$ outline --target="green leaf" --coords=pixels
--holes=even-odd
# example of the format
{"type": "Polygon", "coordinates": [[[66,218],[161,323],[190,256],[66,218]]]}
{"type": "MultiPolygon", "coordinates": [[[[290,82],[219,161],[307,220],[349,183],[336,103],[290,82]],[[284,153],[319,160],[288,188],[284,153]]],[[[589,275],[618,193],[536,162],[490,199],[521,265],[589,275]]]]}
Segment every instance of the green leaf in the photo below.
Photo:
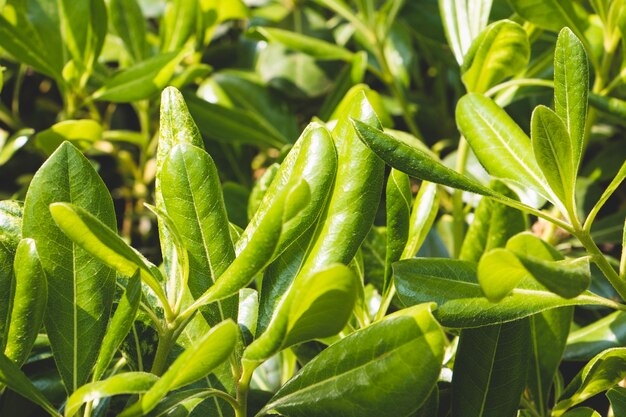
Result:
{"type": "Polygon", "coordinates": [[[47,281],[40,262],[35,243],[32,239],[23,239],[17,247],[14,264],[15,278],[13,298],[9,325],[4,353],[10,359],[20,368],[27,360],[43,322],[47,298],[47,281]]]}
{"type": "Polygon", "coordinates": [[[364,417],[373,416],[378,417],[408,415],[416,411],[427,399],[437,380],[441,367],[445,337],[430,312],[431,304],[426,304],[396,313],[366,328],[359,330],[327,348],[314,359],[305,365],[301,371],[281,388],[259,414],[280,413],[292,417],[305,416],[310,417],[331,415],[336,416],[352,416],[357,414],[364,417]]]}
{"type": "Polygon", "coordinates": [[[61,417],[61,415],[42,393],[37,388],[23,372],[8,358],[4,354],[0,352],[0,383],[4,384],[20,395],[40,406],[50,415],[54,417],[61,417]]]}
{"type": "Polygon", "coordinates": [[[557,41],[554,60],[554,97],[556,114],[562,119],[569,134],[571,151],[564,154],[559,154],[560,158],[565,159],[567,154],[571,155],[574,176],[577,171],[583,154],[585,129],[587,110],[587,98],[589,91],[589,72],[587,56],[583,44],[569,28],[565,27],[560,31],[557,41]]]}
{"type": "Polygon", "coordinates": [[[402,140],[401,137],[389,135],[378,129],[357,120],[352,120],[359,137],[375,154],[392,167],[413,177],[483,195],[489,195],[493,194],[491,190],[479,183],[448,168],[422,149],[402,140]]]}
{"type": "Polygon", "coordinates": [[[468,92],[483,93],[507,78],[520,72],[527,66],[530,56],[530,45],[526,31],[517,23],[507,20],[500,20],[488,26],[473,42],[464,59],[462,69],[462,79],[468,92]]]}
{"type": "Polygon", "coordinates": [[[606,393],[606,395],[610,401],[613,411],[614,415],[618,416],[626,414],[626,388],[619,386],[611,389],[606,393]]]}
{"type": "Polygon", "coordinates": [[[22,236],[22,205],[16,201],[7,200],[5,201],[0,201],[0,232],[0,351],[3,352],[6,344],[6,337],[10,315],[11,307],[13,280],[13,269],[15,253],[22,236]]]}
{"type": "Polygon", "coordinates": [[[498,248],[485,253],[480,259],[477,270],[478,281],[483,292],[486,298],[493,302],[499,302],[515,288],[528,274],[520,260],[510,251],[502,248],[498,248]]]}
{"type": "Polygon", "coordinates": [[[90,383],[81,387],[70,396],[65,406],[64,417],[73,417],[79,412],[83,404],[94,401],[117,395],[136,394],[142,394],[149,390],[159,379],[156,375],[142,372],[127,372],[115,375],[105,380],[90,383]]]}
{"type": "Polygon", "coordinates": [[[48,279],[48,300],[45,318],[45,324],[56,363],[69,393],[86,381],[97,358],[99,346],[106,330],[115,286],[115,274],[113,270],[99,262],[93,255],[73,243],[58,227],[51,214],[49,206],[54,202],[70,202],[84,212],[89,211],[97,214],[102,223],[97,222],[103,230],[114,235],[116,226],[115,214],[111,198],[105,185],[86,158],[71,144],[63,143],[36,173],[27,192],[24,210],[23,237],[34,239],[43,269],[48,279]]]}
{"type": "Polygon", "coordinates": [[[161,51],[166,52],[175,51],[184,46],[188,40],[195,32],[197,22],[199,2],[195,1],[179,0],[172,0],[167,3],[160,26],[161,44],[161,51]]]}
{"type": "Polygon", "coordinates": [[[358,280],[349,267],[340,264],[336,264],[316,273],[306,276],[298,276],[289,290],[284,300],[280,302],[265,332],[244,351],[244,360],[260,362],[267,359],[279,351],[293,345],[314,339],[333,336],[343,329],[351,316],[356,300],[358,280]]]}
{"type": "MultiPolygon", "coordinates": [[[[217,170],[210,156],[203,150],[190,144],[181,143],[174,146],[162,166],[159,176],[159,186],[166,209],[180,234],[182,242],[189,255],[189,277],[188,286],[193,298],[200,297],[226,269],[235,260],[235,252],[229,230],[229,225],[217,170]]],[[[202,310],[210,325],[218,323],[227,318],[236,318],[237,298],[231,298],[202,310]]]]}
{"type": "Polygon", "coordinates": [[[352,61],[344,66],[335,79],[334,87],[324,100],[317,113],[320,118],[325,121],[329,120],[334,110],[348,91],[354,86],[363,82],[367,68],[367,53],[364,51],[358,51],[353,57],[352,61]]]}
{"type": "Polygon", "coordinates": [[[274,179],[276,178],[280,165],[275,163],[268,167],[254,185],[250,195],[247,210],[248,217],[250,220],[261,205],[263,199],[274,179]]]}
{"type": "Polygon", "coordinates": [[[138,271],[130,279],[113,315],[106,333],[102,342],[99,354],[94,370],[92,380],[97,382],[102,377],[118,349],[130,331],[135,320],[141,299],[141,281],[138,271]]]}
{"type": "Polygon", "coordinates": [[[317,271],[335,262],[346,265],[351,261],[372,226],[380,200],[384,179],[384,163],[360,141],[352,126],[352,121],[356,120],[381,128],[380,123],[366,95],[367,88],[357,86],[350,90],[339,107],[346,107],[346,112],[342,114],[332,132],[337,150],[338,160],[343,162],[338,165],[335,182],[324,212],[321,217],[311,245],[300,272],[304,275],[317,271]]]}
{"type": "Polygon", "coordinates": [[[17,131],[13,134],[11,136],[7,141],[0,145],[0,166],[4,165],[11,160],[14,154],[27,145],[35,132],[35,130],[31,128],[25,128],[17,131]]]}
{"type": "Polygon", "coordinates": [[[7,20],[6,13],[4,16],[0,15],[0,46],[10,54],[18,61],[30,66],[42,73],[59,80],[63,79],[61,73],[63,64],[60,60],[61,57],[57,56],[53,53],[49,54],[47,49],[44,46],[44,41],[36,30],[29,21],[29,17],[19,9],[16,11],[17,19],[12,21],[7,20]]]}
{"type": "Polygon", "coordinates": [[[204,337],[182,353],[178,357],[163,375],[141,398],[138,402],[130,406],[118,416],[122,417],[141,416],[151,411],[168,392],[183,387],[209,375],[213,370],[227,360],[235,348],[239,335],[238,326],[231,320],[226,320],[212,328],[204,337]]]}
{"type": "Polygon", "coordinates": [[[82,68],[89,72],[99,55],[103,45],[107,29],[107,16],[105,4],[103,0],[92,0],[79,2],[75,2],[71,0],[60,0],[59,5],[61,12],[61,19],[62,31],[65,43],[74,60],[82,68]]]}
{"type": "Polygon", "coordinates": [[[626,312],[616,311],[586,326],[571,332],[567,341],[567,346],[564,355],[564,359],[578,361],[587,361],[602,351],[606,349],[623,346],[626,342],[626,312]]]}
{"type": "Polygon", "coordinates": [[[139,62],[132,66],[119,71],[109,79],[105,85],[92,94],[93,99],[101,101],[122,102],[131,102],[150,98],[157,94],[170,81],[176,67],[188,52],[184,51],[163,53],[139,62]]]}
{"type": "Polygon", "coordinates": [[[385,292],[390,283],[392,273],[391,264],[401,258],[409,236],[410,214],[410,210],[412,197],[409,177],[405,174],[393,168],[389,175],[386,188],[386,197],[387,239],[385,269],[383,292],[385,292]]]}
{"type": "Polygon", "coordinates": [[[483,30],[487,25],[492,4],[492,0],[472,0],[468,1],[448,0],[439,0],[439,8],[446,38],[459,65],[463,64],[465,55],[470,48],[472,42],[483,30]]]}
{"type": "Polygon", "coordinates": [[[541,28],[556,32],[560,31],[565,26],[577,29],[579,34],[586,25],[584,22],[586,17],[586,12],[574,2],[570,0],[511,0],[510,3],[516,13],[526,20],[527,20],[541,28]]]}
{"type": "Polygon", "coordinates": [[[491,175],[499,179],[509,181],[524,189],[528,187],[547,198],[551,196],[546,187],[545,180],[537,163],[533,157],[530,140],[518,125],[509,117],[505,111],[489,98],[475,93],[470,93],[459,99],[456,110],[456,118],[459,129],[471,146],[480,162],[491,175]]]}
{"type": "Polygon", "coordinates": [[[267,129],[263,121],[259,121],[258,116],[251,112],[237,108],[230,108],[215,104],[194,96],[188,96],[187,104],[203,135],[214,140],[225,143],[242,143],[262,147],[273,147],[280,148],[290,141],[281,134],[277,134],[276,129],[267,129]]]}
{"type": "Polygon", "coordinates": [[[587,291],[573,299],[565,299],[553,293],[532,280],[524,280],[506,297],[498,303],[492,303],[483,296],[477,280],[476,267],[474,263],[456,260],[429,258],[419,258],[400,261],[394,264],[394,278],[400,299],[407,306],[433,301],[439,305],[434,315],[444,326],[460,328],[477,327],[511,321],[554,308],[573,305],[600,305],[616,307],[612,301],[597,296],[587,291]]]}
{"type": "MultiPolygon", "coordinates": [[[[527,229],[527,221],[525,215],[518,210],[513,209],[488,198],[482,198],[474,213],[474,218],[467,231],[461,250],[460,259],[473,262],[478,262],[483,254],[495,248],[504,247],[509,239],[514,235],[527,229]]],[[[517,199],[515,193],[502,183],[496,181],[493,185],[494,191],[512,199],[517,199]]]]}
{"type": "Polygon", "coordinates": [[[588,288],[591,281],[591,277],[589,261],[588,257],[558,261],[544,261],[536,258],[517,255],[524,267],[531,275],[536,280],[548,289],[565,298],[573,298],[584,292],[588,288]]]}
{"type": "Polygon", "coordinates": [[[262,27],[254,27],[252,32],[260,35],[261,37],[270,42],[276,42],[281,44],[290,49],[301,52],[319,60],[343,60],[348,62],[352,60],[353,56],[352,52],[340,46],[312,37],[295,32],[276,28],[262,27]]]}
{"type": "Polygon", "coordinates": [[[596,411],[590,408],[586,407],[581,407],[570,410],[562,416],[564,417],[601,417],[601,415],[596,411]]]}
{"type": "Polygon", "coordinates": [[[547,181],[552,191],[566,207],[570,216],[574,215],[574,193],[576,176],[570,136],[561,118],[546,106],[538,106],[533,112],[531,122],[531,135],[532,149],[537,162],[547,181]]]}
{"type": "Polygon", "coordinates": [[[530,355],[530,335],[529,320],[523,319],[507,323],[473,329],[464,329],[461,333],[460,340],[454,363],[454,372],[452,382],[452,417],[494,417],[514,415],[519,406],[520,398],[525,386],[528,360],[530,355]]]}
{"type": "Polygon", "coordinates": [[[626,375],[626,348],[615,348],[606,350],[593,358],[585,366],[567,386],[553,409],[552,416],[558,417],[571,407],[580,403],[593,396],[616,386],[626,375]]]}
{"type": "Polygon", "coordinates": [[[409,229],[407,242],[400,259],[413,258],[421,247],[435,220],[439,207],[439,196],[436,184],[423,181],[413,204],[409,221],[409,229]]]}
{"type": "MultiPolygon", "coordinates": [[[[276,177],[265,194],[257,211],[236,244],[239,253],[257,233],[257,229],[267,218],[267,213],[271,210],[280,194],[287,192],[302,180],[306,181],[310,189],[309,203],[303,207],[292,206],[295,209],[301,210],[297,216],[283,226],[283,230],[275,256],[281,253],[300,236],[315,223],[320,216],[331,192],[333,182],[338,169],[337,162],[337,153],[332,137],[325,127],[313,121],[304,131],[279,168],[276,177]]],[[[293,216],[286,213],[287,218],[293,216]]]]}
{"type": "Polygon", "coordinates": [[[126,49],[133,58],[135,62],[141,61],[146,55],[146,23],[140,7],[137,0],[111,0],[108,5],[109,14],[114,32],[122,39],[126,49]]]}
{"type": "Polygon", "coordinates": [[[148,261],[138,252],[129,246],[112,230],[91,214],[77,206],[65,203],[55,203],[50,206],[50,211],[58,227],[75,243],[103,263],[116,270],[123,276],[131,277],[139,269],[141,278],[154,292],[162,302],[167,299],[160,284],[161,278],[157,268],[148,261]]]}
{"type": "Polygon", "coordinates": [[[102,126],[96,121],[84,119],[86,120],[67,120],[60,122],[45,130],[38,133],[35,137],[35,145],[47,155],[51,155],[64,141],[69,141],[74,145],[80,148],[87,148],[94,142],[102,139],[102,126]]]}

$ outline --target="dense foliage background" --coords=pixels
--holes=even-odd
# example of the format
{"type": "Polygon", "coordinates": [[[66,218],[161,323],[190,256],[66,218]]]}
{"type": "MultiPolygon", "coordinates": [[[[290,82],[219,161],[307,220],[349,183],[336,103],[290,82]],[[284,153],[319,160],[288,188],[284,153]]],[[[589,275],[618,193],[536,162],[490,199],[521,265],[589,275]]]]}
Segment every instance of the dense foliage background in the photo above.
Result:
{"type": "MultiPolygon", "coordinates": [[[[604,350],[626,346],[626,318],[622,301],[625,291],[624,220],[626,216],[626,189],[620,185],[626,174],[626,77],[626,2],[619,0],[351,0],[0,0],[0,200],[24,201],[34,174],[65,140],[83,152],[112,195],[119,236],[157,266],[163,262],[157,219],[165,223],[155,196],[155,177],[163,166],[156,152],[175,129],[190,137],[196,132],[188,120],[187,107],[200,135],[189,143],[206,149],[215,164],[227,215],[235,236],[249,225],[279,167],[307,126],[353,129],[346,114],[375,126],[376,133],[356,124],[360,138],[395,169],[385,168],[385,188],[371,205],[373,223],[345,263],[357,269],[364,286],[353,317],[339,336],[306,338],[263,363],[252,377],[249,410],[257,413],[292,376],[326,347],[408,305],[446,300],[440,288],[410,289],[407,276],[435,277],[451,264],[436,264],[442,257],[486,264],[483,252],[505,246],[518,255],[496,253],[485,267],[509,278],[521,250],[534,255],[538,239],[511,243],[510,237],[526,230],[544,241],[547,261],[591,261],[586,282],[581,270],[523,265],[532,273],[558,277],[555,285],[538,280],[569,303],[552,315],[512,315],[492,321],[480,316],[516,286],[492,289],[481,280],[486,303],[463,318],[435,315],[446,331],[444,363],[436,385],[397,388],[405,396],[420,396],[418,403],[383,411],[376,398],[392,394],[366,386],[363,413],[345,406],[343,415],[480,416],[559,416],[582,403],[603,415],[626,416],[626,390],[615,386],[626,376],[626,352],[604,350]],[[511,179],[505,171],[495,172],[483,158],[498,160],[515,172],[516,161],[504,152],[472,149],[486,131],[475,120],[483,113],[487,124],[510,117],[502,129],[535,137],[534,108],[542,104],[559,112],[559,82],[584,104],[563,135],[577,139],[584,150],[570,169],[575,191],[564,189],[547,198],[531,190],[534,184],[514,182],[513,191],[494,179],[511,179]],[[374,142],[381,127],[394,139],[460,173],[471,180],[530,206],[528,216],[472,192],[474,187],[436,178],[420,175],[395,154],[386,159],[374,142]],[[409,262],[399,264],[392,281],[392,262],[415,256],[427,258],[424,272],[409,262]],[[382,126],[354,112],[365,102],[374,110],[382,126]],[[422,210],[419,230],[410,229],[409,209],[422,210]],[[587,287],[603,301],[576,302],[587,287]],[[357,105],[343,98],[362,90],[367,99],[357,105]],[[407,234],[399,249],[397,234],[407,234]],[[578,218],[590,221],[576,229],[578,218]]],[[[21,370],[58,410],[73,391],[55,363],[47,336],[42,331],[21,370]]],[[[125,370],[149,371],[156,353],[158,333],[145,312],[139,315],[111,365],[106,364],[107,377],[125,370]]],[[[6,244],[0,278],[0,310],[8,310],[15,292],[12,267],[18,241],[12,242],[14,206],[6,205],[0,218],[0,243],[6,244]]],[[[228,415],[233,412],[227,404],[196,407],[200,397],[171,397],[171,415],[228,415]]],[[[36,416],[44,411],[6,387],[0,398],[0,416],[36,416]]],[[[87,415],[118,415],[130,397],[114,397],[80,410],[87,415]]],[[[541,107],[546,139],[561,134],[552,110],[541,107]]],[[[286,415],[324,415],[323,402],[317,410],[305,401],[303,408],[278,410],[286,415]]],[[[462,280],[474,273],[459,262],[449,273],[462,280]]],[[[125,287],[129,298],[132,280],[126,276],[115,297],[116,306],[125,287]]],[[[349,174],[355,178],[365,175],[364,167],[354,163],[349,174]]],[[[48,184],[36,183],[37,192],[55,194],[48,184]]],[[[276,297],[288,287],[279,285],[265,294],[276,297]]],[[[590,409],[581,409],[566,416],[593,416],[590,409]]],[[[168,365],[186,346],[174,346],[168,365]]],[[[250,286],[260,291],[262,284],[260,273],[250,286]]],[[[265,303],[261,294],[261,314],[272,315],[265,303]]],[[[240,399],[234,384],[224,390],[240,399]]],[[[289,250],[309,243],[301,238],[289,250]]],[[[521,311],[527,302],[521,298],[515,308],[521,311]]],[[[563,149],[556,150],[557,159],[565,158],[563,149]]]]}

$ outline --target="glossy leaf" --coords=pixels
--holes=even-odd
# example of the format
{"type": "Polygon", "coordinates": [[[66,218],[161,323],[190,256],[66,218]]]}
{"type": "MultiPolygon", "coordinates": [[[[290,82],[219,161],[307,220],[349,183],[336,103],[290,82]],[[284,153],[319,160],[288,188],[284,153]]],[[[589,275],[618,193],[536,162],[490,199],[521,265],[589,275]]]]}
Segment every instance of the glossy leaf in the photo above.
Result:
{"type": "Polygon", "coordinates": [[[525,387],[528,360],[530,355],[530,330],[528,318],[507,323],[473,329],[464,329],[461,333],[460,340],[456,355],[452,384],[452,417],[494,417],[514,415],[519,405],[521,395],[525,387]]]}
{"type": "Polygon", "coordinates": [[[477,270],[478,281],[483,292],[486,298],[493,302],[499,302],[517,286],[528,274],[520,260],[510,251],[502,248],[498,248],[485,253],[480,259],[477,270]]]}
{"type": "Polygon", "coordinates": [[[167,2],[161,23],[162,27],[161,33],[161,50],[164,52],[169,52],[177,50],[182,47],[195,32],[198,14],[199,2],[182,0],[175,0],[167,2]]]}
{"type": "Polygon", "coordinates": [[[626,413],[626,388],[619,386],[620,387],[615,387],[609,390],[606,395],[610,401],[613,411],[616,416],[622,415],[626,413]]]}
{"type": "Polygon", "coordinates": [[[435,220],[438,210],[439,195],[436,184],[423,181],[413,204],[409,221],[409,229],[407,242],[400,259],[412,258],[418,251],[422,245],[435,220]]]}
{"type": "Polygon", "coordinates": [[[56,124],[45,130],[38,133],[35,137],[35,145],[47,155],[51,154],[65,141],[69,141],[76,146],[86,148],[90,146],[94,142],[102,139],[102,127],[98,122],[91,120],[66,120],[56,124]]]}
{"type": "Polygon", "coordinates": [[[459,65],[463,64],[465,55],[470,48],[474,39],[483,31],[488,22],[492,4],[492,0],[472,0],[468,1],[448,0],[439,0],[439,8],[446,37],[454,55],[459,65]]]}
{"type": "Polygon", "coordinates": [[[506,112],[490,99],[478,94],[470,93],[461,98],[458,103],[456,111],[456,118],[459,129],[471,146],[480,162],[491,175],[499,179],[511,181],[518,186],[524,188],[529,187],[538,193],[547,197],[551,197],[545,186],[545,180],[537,163],[533,157],[530,140],[517,124],[508,116],[506,112]]]}
{"type": "Polygon", "coordinates": [[[565,298],[572,298],[582,293],[588,288],[591,281],[589,258],[585,257],[581,258],[564,260],[555,262],[545,261],[531,257],[517,255],[524,267],[531,275],[536,280],[548,289],[565,298]]]}
{"type": "Polygon", "coordinates": [[[584,28],[583,17],[580,17],[581,11],[574,2],[567,0],[511,0],[510,3],[514,10],[523,18],[542,28],[555,32],[559,31],[565,26],[572,28],[584,28]]]}
{"type": "Polygon", "coordinates": [[[564,353],[564,360],[588,361],[594,356],[606,349],[623,346],[626,342],[626,312],[616,311],[586,326],[571,332],[567,340],[567,346],[564,353]]]}
{"type": "Polygon", "coordinates": [[[90,71],[99,55],[103,45],[107,30],[107,16],[105,4],[103,0],[92,0],[79,2],[75,2],[71,0],[60,0],[59,4],[61,19],[63,37],[67,48],[71,54],[75,62],[86,71],[90,71]]]}
{"type": "Polygon", "coordinates": [[[227,320],[213,327],[204,337],[182,353],[178,357],[163,375],[141,398],[138,402],[130,406],[119,415],[121,417],[140,416],[151,411],[168,392],[190,384],[208,375],[232,354],[239,336],[238,326],[232,320],[227,320]]]}
{"type": "Polygon", "coordinates": [[[138,252],[126,244],[114,231],[107,227],[94,216],[77,206],[65,203],[53,203],[50,208],[54,220],[60,229],[75,243],[105,264],[114,269],[124,276],[131,277],[139,269],[141,278],[154,292],[162,300],[166,299],[159,280],[158,270],[138,252]]]}
{"type": "Polygon", "coordinates": [[[507,78],[521,72],[526,66],[530,57],[530,44],[525,30],[517,23],[507,20],[501,20],[489,25],[473,42],[464,59],[462,70],[462,79],[468,92],[483,93],[507,78]]]}
{"type": "Polygon", "coordinates": [[[579,407],[574,409],[573,409],[564,414],[563,417],[601,417],[601,415],[596,411],[590,408],[586,407],[579,407]]]}
{"type": "Polygon", "coordinates": [[[283,225],[283,230],[274,257],[281,253],[300,236],[315,223],[320,216],[329,196],[338,167],[337,152],[330,134],[323,126],[317,123],[311,123],[304,131],[279,168],[276,177],[265,194],[258,209],[236,244],[237,253],[242,251],[257,234],[257,230],[268,218],[269,211],[274,210],[280,195],[288,191],[303,180],[308,183],[310,191],[309,202],[302,207],[299,214],[283,225]]]}
{"type": "Polygon", "coordinates": [[[298,276],[284,299],[279,305],[264,334],[249,346],[244,353],[244,359],[251,361],[261,361],[267,359],[281,349],[313,339],[333,336],[343,329],[351,316],[356,300],[358,280],[351,269],[341,264],[336,264],[309,276],[298,276]]]}
{"type": "Polygon", "coordinates": [[[560,31],[557,41],[554,60],[554,97],[556,114],[562,119],[569,134],[571,151],[564,154],[559,154],[560,158],[567,160],[566,154],[571,154],[574,175],[577,172],[584,146],[584,140],[587,109],[587,96],[589,92],[589,71],[587,57],[583,44],[569,28],[565,27],[560,31]]]}
{"type": "Polygon", "coordinates": [[[40,168],[31,182],[26,198],[24,210],[23,236],[35,240],[41,263],[48,280],[48,300],[45,318],[45,324],[57,365],[68,391],[72,392],[86,380],[97,358],[99,345],[105,333],[113,298],[115,283],[115,272],[100,262],[90,253],[72,242],[58,227],[51,214],[49,206],[53,203],[66,201],[73,204],[82,212],[95,212],[101,220],[98,224],[100,228],[115,236],[116,221],[112,201],[106,187],[89,162],[74,146],[64,142],[40,168]]]}
{"type": "Polygon", "coordinates": [[[251,219],[259,208],[263,199],[271,184],[276,177],[280,165],[275,163],[268,167],[262,175],[256,182],[250,194],[247,211],[249,220],[251,219]]]}
{"type": "Polygon", "coordinates": [[[607,390],[617,385],[626,375],[626,348],[615,348],[606,350],[593,358],[585,366],[568,385],[563,392],[555,406],[552,413],[554,417],[559,417],[568,409],[599,393],[607,390]]]}
{"type": "Polygon", "coordinates": [[[268,41],[281,43],[287,48],[301,52],[311,56],[319,60],[339,60],[350,61],[354,54],[349,50],[335,44],[331,43],[295,32],[276,28],[264,27],[255,27],[253,31],[259,34],[268,41]]]}
{"type": "Polygon", "coordinates": [[[22,216],[23,212],[22,205],[16,201],[7,200],[5,201],[0,201],[0,232],[0,349],[3,353],[6,342],[6,333],[8,330],[8,323],[10,316],[13,280],[13,268],[15,253],[22,236],[22,216]]]}
{"type": "Polygon", "coordinates": [[[418,258],[394,263],[394,279],[401,302],[408,306],[430,301],[439,304],[434,316],[446,327],[467,328],[502,323],[526,317],[552,308],[576,305],[602,305],[615,307],[612,301],[597,296],[589,292],[585,292],[577,297],[570,299],[565,299],[553,293],[532,280],[524,280],[506,297],[498,303],[492,303],[483,296],[477,280],[475,264],[463,261],[432,258],[418,258]]]}
{"type": "Polygon", "coordinates": [[[135,320],[141,299],[141,281],[138,271],[130,279],[112,317],[108,328],[102,343],[99,354],[93,373],[92,381],[98,381],[103,375],[121,344],[129,333],[135,320]]]}
{"type": "Polygon", "coordinates": [[[90,383],[81,387],[70,396],[65,407],[64,417],[73,417],[79,412],[81,407],[86,403],[117,395],[138,394],[142,394],[149,390],[158,380],[157,376],[153,374],[141,372],[127,372],[112,376],[104,380],[90,383]]]}
{"type": "Polygon", "coordinates": [[[281,388],[260,413],[277,412],[291,417],[304,416],[311,417],[328,415],[341,416],[388,416],[407,415],[414,412],[426,401],[438,377],[443,357],[444,335],[429,311],[431,306],[426,304],[396,313],[333,344],[305,366],[298,374],[281,388]]]}
{"type": "Polygon", "coordinates": [[[396,261],[400,260],[407,242],[409,234],[410,210],[412,197],[409,177],[405,174],[393,168],[387,180],[386,193],[387,241],[385,266],[384,287],[384,291],[390,283],[392,271],[391,264],[396,261]]]}
{"type": "Polygon", "coordinates": [[[545,106],[539,106],[533,111],[531,123],[531,135],[532,149],[537,162],[554,194],[564,203],[570,215],[574,212],[574,192],[576,176],[570,136],[563,122],[561,117],[545,106]]]}
{"type": "Polygon", "coordinates": [[[114,31],[122,40],[126,49],[133,58],[135,62],[141,61],[146,55],[146,24],[140,7],[137,0],[111,0],[108,5],[109,14],[114,31]]]}
{"type": "MultiPolygon", "coordinates": [[[[192,296],[196,298],[202,295],[226,269],[236,257],[229,230],[229,226],[218,174],[212,159],[204,150],[190,144],[181,143],[174,146],[162,165],[159,186],[166,209],[179,232],[183,243],[189,254],[189,277],[188,286],[192,296]]],[[[228,318],[235,318],[236,310],[236,299],[232,298],[203,310],[211,326],[228,318]]]]}
{"type": "Polygon", "coordinates": [[[11,312],[11,318],[6,339],[5,355],[20,367],[27,360],[43,322],[47,299],[47,280],[42,268],[34,241],[30,239],[23,239],[17,247],[14,263],[15,279],[11,312]]]}
{"type": "Polygon", "coordinates": [[[93,94],[93,99],[102,101],[123,102],[137,101],[150,98],[158,93],[158,91],[167,85],[173,75],[175,68],[185,55],[185,51],[181,52],[173,52],[160,54],[139,62],[132,66],[119,71],[102,87],[93,94]]]}
{"type": "Polygon", "coordinates": [[[0,383],[1,383],[7,386],[17,393],[42,407],[48,414],[54,417],[61,417],[61,415],[42,393],[37,388],[23,372],[8,358],[4,354],[0,352],[0,383]]]}
{"type": "Polygon", "coordinates": [[[361,140],[379,157],[392,167],[413,177],[483,195],[491,195],[492,191],[477,182],[448,168],[422,149],[404,141],[399,137],[386,134],[382,131],[357,120],[353,120],[354,126],[361,140]]]}

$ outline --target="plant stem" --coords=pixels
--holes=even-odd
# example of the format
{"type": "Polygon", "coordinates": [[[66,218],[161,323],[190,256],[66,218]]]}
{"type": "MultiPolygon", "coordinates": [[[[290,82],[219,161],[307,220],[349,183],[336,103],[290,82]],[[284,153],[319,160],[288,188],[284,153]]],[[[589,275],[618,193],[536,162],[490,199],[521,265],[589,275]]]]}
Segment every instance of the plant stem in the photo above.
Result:
{"type": "Polygon", "coordinates": [[[626,281],[622,279],[610,264],[593,240],[589,232],[588,231],[580,229],[576,231],[575,235],[590,255],[592,260],[600,269],[623,300],[626,300],[626,281]]]}
{"type": "Polygon", "coordinates": [[[497,85],[486,91],[484,95],[488,97],[492,97],[499,92],[508,88],[518,86],[518,87],[525,86],[539,86],[551,88],[554,88],[554,82],[549,80],[540,79],[534,78],[521,78],[519,79],[514,79],[497,85]]]}
{"type": "Polygon", "coordinates": [[[254,371],[258,365],[256,362],[250,362],[243,360],[243,366],[242,373],[237,385],[237,389],[236,398],[237,402],[235,410],[235,417],[247,417],[247,398],[249,390],[250,384],[254,371]]]}
{"type": "Polygon", "coordinates": [[[153,364],[150,372],[158,376],[161,376],[165,369],[167,362],[168,357],[171,350],[174,344],[175,340],[174,334],[176,330],[169,327],[159,335],[159,340],[153,364]]]}

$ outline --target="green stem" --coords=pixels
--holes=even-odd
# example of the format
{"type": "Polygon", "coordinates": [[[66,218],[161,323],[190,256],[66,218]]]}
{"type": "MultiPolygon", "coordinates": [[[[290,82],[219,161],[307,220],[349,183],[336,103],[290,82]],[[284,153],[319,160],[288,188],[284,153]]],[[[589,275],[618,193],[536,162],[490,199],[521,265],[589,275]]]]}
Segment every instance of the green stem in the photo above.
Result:
{"type": "Polygon", "coordinates": [[[175,329],[173,329],[168,326],[168,327],[164,332],[159,335],[159,339],[157,349],[152,367],[150,372],[158,376],[161,376],[165,370],[166,365],[169,354],[174,345],[175,339],[174,335],[175,333],[175,329]]]}
{"type": "Polygon", "coordinates": [[[26,68],[25,64],[21,64],[18,69],[14,87],[11,103],[11,110],[14,116],[19,118],[19,104],[20,100],[19,98],[26,68]]]}
{"type": "Polygon", "coordinates": [[[591,237],[590,233],[588,231],[579,229],[574,234],[579,240],[591,257],[592,261],[595,263],[618,293],[623,300],[626,300],[626,280],[622,279],[611,265],[595,243],[591,237]]]}
{"type": "Polygon", "coordinates": [[[488,97],[492,97],[499,92],[511,87],[532,86],[539,86],[543,87],[554,88],[554,82],[549,80],[540,79],[534,78],[521,78],[519,79],[514,79],[497,85],[486,91],[484,95],[488,97]]]}
{"type": "MultiPolygon", "coordinates": [[[[464,212],[463,195],[463,191],[455,188],[453,198],[453,254],[454,258],[458,258],[461,252],[461,247],[464,239],[465,227],[464,212]]],[[[469,146],[464,137],[460,137],[457,153],[456,165],[455,168],[458,173],[462,174],[464,173],[469,152],[469,146]]]]}
{"type": "Polygon", "coordinates": [[[254,371],[259,364],[255,362],[250,362],[243,360],[243,366],[242,373],[237,385],[236,400],[237,402],[235,410],[235,417],[247,417],[247,398],[250,386],[250,382],[252,378],[254,371]]]}

